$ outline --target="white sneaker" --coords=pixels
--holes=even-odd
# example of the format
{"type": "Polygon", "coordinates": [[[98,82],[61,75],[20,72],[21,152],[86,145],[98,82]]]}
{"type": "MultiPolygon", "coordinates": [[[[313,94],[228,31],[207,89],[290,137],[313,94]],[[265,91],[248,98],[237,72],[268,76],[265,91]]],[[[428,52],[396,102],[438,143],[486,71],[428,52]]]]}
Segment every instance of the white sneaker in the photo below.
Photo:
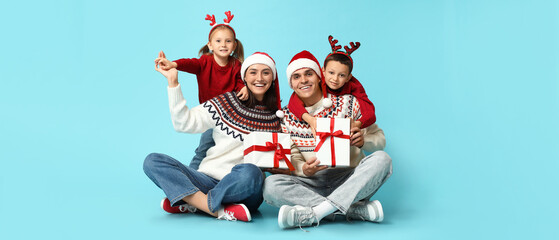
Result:
{"type": "Polygon", "coordinates": [[[384,218],[383,210],[381,203],[377,200],[367,202],[357,202],[351,205],[347,213],[347,217],[350,219],[354,219],[375,222],[382,222],[384,218]]]}
{"type": "Polygon", "coordinates": [[[284,205],[280,208],[278,216],[278,223],[281,229],[307,226],[311,226],[313,223],[318,222],[316,217],[314,213],[310,207],[304,207],[299,205],[293,206],[284,205]]]}

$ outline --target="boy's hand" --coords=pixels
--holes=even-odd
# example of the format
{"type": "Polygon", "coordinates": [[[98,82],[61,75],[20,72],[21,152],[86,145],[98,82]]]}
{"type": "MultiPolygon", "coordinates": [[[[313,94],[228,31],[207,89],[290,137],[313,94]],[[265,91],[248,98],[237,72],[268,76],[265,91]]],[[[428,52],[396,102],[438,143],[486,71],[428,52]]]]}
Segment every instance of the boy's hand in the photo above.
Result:
{"type": "Polygon", "coordinates": [[[245,101],[248,99],[248,91],[246,86],[244,86],[237,94],[237,96],[240,100],[245,101]]]}
{"type": "Polygon", "coordinates": [[[312,117],[310,114],[306,113],[305,112],[302,116],[303,120],[309,124],[311,128],[313,136],[316,137],[316,117],[312,117]]]}
{"type": "Polygon", "coordinates": [[[158,58],[155,59],[156,68],[157,66],[163,70],[169,70],[177,67],[177,64],[168,60],[165,55],[163,51],[160,51],[159,56],[158,54],[158,58]]]}
{"type": "Polygon", "coordinates": [[[317,172],[325,169],[329,167],[327,166],[319,166],[320,162],[316,157],[311,157],[313,158],[309,158],[304,164],[302,168],[305,175],[309,177],[314,175],[317,172]]]}
{"type": "Polygon", "coordinates": [[[362,125],[362,122],[357,120],[356,121],[352,121],[351,126],[351,128],[356,127],[360,129],[361,129],[362,125]]]}
{"type": "Polygon", "coordinates": [[[364,144],[364,137],[360,128],[358,127],[352,127],[350,131],[351,132],[350,139],[351,145],[354,146],[361,148],[364,144]]]}

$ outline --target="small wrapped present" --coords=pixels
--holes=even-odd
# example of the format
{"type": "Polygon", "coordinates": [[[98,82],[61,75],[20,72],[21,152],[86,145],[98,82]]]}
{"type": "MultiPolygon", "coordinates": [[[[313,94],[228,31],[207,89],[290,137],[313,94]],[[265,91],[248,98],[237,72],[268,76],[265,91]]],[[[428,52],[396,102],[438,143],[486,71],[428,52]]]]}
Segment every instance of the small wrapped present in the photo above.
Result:
{"type": "Polygon", "coordinates": [[[244,148],[244,162],[254,164],[259,167],[264,168],[273,168],[288,169],[291,171],[295,170],[290,161],[291,157],[291,148],[292,142],[289,134],[266,132],[252,132],[246,136],[243,142],[244,148]]]}
{"type": "Polygon", "coordinates": [[[317,159],[320,161],[320,165],[325,165],[333,167],[348,167],[350,164],[350,125],[351,123],[349,118],[317,118],[316,137],[316,145],[315,150],[317,159]]]}

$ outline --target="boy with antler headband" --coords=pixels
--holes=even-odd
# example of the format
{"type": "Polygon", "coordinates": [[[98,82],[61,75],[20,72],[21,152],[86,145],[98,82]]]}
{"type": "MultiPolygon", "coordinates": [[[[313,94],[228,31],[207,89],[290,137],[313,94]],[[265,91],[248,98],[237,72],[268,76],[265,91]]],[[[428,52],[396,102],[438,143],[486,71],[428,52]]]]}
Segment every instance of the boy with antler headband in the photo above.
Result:
{"type": "MultiPolygon", "coordinates": [[[[325,78],[323,82],[327,85],[322,87],[327,91],[323,92],[326,101],[322,102],[325,108],[330,108],[332,103],[331,100],[326,98],[326,94],[330,93],[337,96],[350,94],[356,97],[362,109],[362,117],[354,123],[360,128],[365,128],[375,123],[376,119],[375,112],[375,108],[373,104],[369,99],[361,83],[351,74],[353,67],[353,61],[350,55],[360,47],[360,42],[350,42],[350,47],[344,46],[345,52],[339,50],[343,47],[336,45],[339,42],[330,35],[328,39],[333,51],[324,59],[323,72],[325,78]]],[[[293,93],[289,102],[289,108],[298,118],[303,120],[310,124],[313,131],[316,129],[316,118],[311,116],[306,110],[301,100],[293,93]]]]}

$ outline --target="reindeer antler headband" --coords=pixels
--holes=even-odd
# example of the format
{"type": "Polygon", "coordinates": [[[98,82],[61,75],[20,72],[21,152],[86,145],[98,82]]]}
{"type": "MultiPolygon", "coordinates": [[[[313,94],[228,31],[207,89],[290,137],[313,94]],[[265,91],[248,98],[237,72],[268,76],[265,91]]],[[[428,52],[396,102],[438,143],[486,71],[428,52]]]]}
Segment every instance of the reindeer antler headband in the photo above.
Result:
{"type": "Polygon", "coordinates": [[[222,24],[216,24],[215,16],[213,14],[211,15],[207,14],[205,20],[209,20],[210,22],[210,26],[212,26],[212,28],[210,32],[209,37],[210,39],[211,34],[216,27],[221,26],[225,26],[232,30],[234,34],[234,35],[236,39],[236,35],[235,32],[231,26],[229,24],[234,17],[235,16],[231,14],[231,11],[228,11],[224,14],[228,17],[224,19],[224,23],[222,24]]]}
{"type": "Polygon", "coordinates": [[[346,46],[344,46],[345,52],[341,51],[337,51],[343,48],[339,45],[335,45],[338,43],[338,40],[334,39],[332,35],[331,34],[328,38],[330,44],[332,49],[332,53],[330,53],[327,57],[327,59],[330,55],[335,54],[341,54],[346,55],[351,61],[353,65],[353,61],[350,55],[356,50],[360,47],[360,42],[350,42],[350,47],[346,46]]]}

